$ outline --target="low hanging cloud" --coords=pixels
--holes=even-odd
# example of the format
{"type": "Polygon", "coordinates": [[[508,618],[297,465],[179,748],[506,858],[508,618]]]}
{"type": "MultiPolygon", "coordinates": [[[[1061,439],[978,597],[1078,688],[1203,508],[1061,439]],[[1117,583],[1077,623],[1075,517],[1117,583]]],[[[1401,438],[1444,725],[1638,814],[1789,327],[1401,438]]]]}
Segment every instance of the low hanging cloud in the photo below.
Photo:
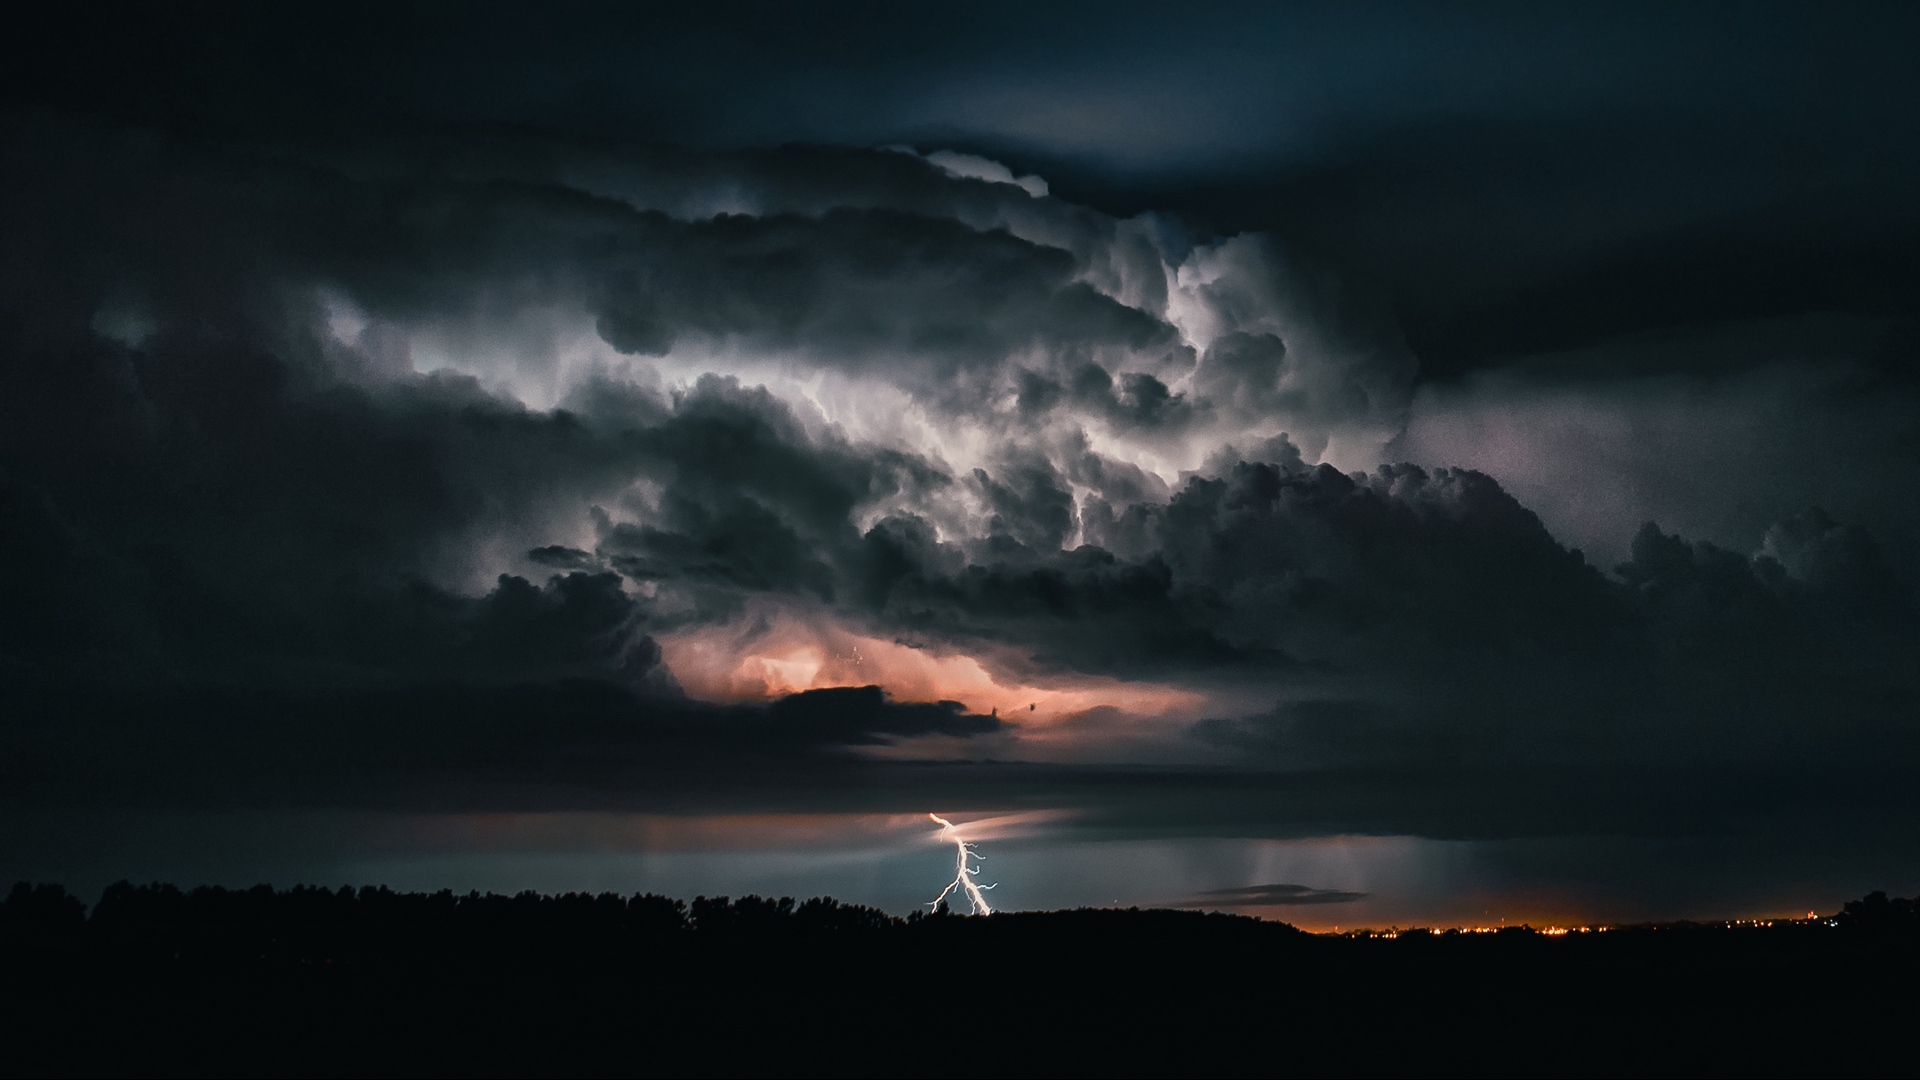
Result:
{"type": "Polygon", "coordinates": [[[1241,909],[1347,903],[1367,899],[1368,893],[1314,888],[1296,884],[1271,884],[1203,891],[1173,906],[1186,907],[1241,909]]]}

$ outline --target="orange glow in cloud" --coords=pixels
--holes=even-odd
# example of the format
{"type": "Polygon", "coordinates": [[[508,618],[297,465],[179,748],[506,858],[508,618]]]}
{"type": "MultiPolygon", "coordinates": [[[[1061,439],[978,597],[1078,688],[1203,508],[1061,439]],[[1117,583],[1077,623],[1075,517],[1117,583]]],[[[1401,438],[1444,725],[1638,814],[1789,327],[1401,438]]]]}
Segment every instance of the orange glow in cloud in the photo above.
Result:
{"type": "Polygon", "coordinates": [[[1047,680],[1048,686],[1034,685],[994,672],[979,657],[957,653],[942,654],[852,632],[828,619],[769,613],[725,625],[692,628],[657,638],[669,670],[691,696],[711,701],[759,701],[810,689],[878,684],[895,700],[909,702],[956,700],[977,714],[997,710],[1006,719],[1047,721],[1105,706],[1138,715],[1161,715],[1196,708],[1204,696],[1184,688],[1081,675],[1047,680]]]}

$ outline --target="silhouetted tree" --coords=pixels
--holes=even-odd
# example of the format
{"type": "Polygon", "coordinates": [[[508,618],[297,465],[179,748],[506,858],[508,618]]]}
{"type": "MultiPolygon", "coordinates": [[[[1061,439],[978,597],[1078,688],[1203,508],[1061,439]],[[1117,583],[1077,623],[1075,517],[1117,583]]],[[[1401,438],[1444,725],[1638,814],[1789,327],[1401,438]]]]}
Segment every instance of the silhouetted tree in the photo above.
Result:
{"type": "Polygon", "coordinates": [[[1876,890],[1860,900],[1847,902],[1837,920],[1844,927],[1852,931],[1880,935],[1913,935],[1920,932],[1920,898],[1889,898],[1885,892],[1876,890]]]}
{"type": "Polygon", "coordinates": [[[0,903],[0,940],[26,945],[57,945],[77,939],[85,928],[85,904],[56,884],[18,882],[13,886],[4,903],[0,903]]]}

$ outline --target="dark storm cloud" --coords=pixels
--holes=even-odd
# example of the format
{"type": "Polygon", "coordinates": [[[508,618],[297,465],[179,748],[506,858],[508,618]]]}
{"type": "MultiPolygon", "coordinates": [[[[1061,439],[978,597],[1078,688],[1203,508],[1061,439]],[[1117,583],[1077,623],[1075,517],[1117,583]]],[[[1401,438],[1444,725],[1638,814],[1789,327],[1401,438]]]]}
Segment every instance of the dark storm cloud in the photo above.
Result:
{"type": "Polygon", "coordinates": [[[617,435],[655,469],[663,484],[656,521],[643,524],[605,520],[598,551],[631,578],[692,578],[743,590],[809,591],[831,601],[835,590],[833,559],[857,541],[849,519],[857,507],[906,487],[944,480],[923,462],[901,453],[859,448],[832,441],[816,444],[799,428],[787,406],[761,388],[744,388],[732,377],[706,375],[676,402],[672,418],[651,428],[616,428],[617,435]]]}
{"type": "MultiPolygon", "coordinates": [[[[1394,303],[1431,375],[1476,370],[1497,356],[1537,354],[1648,329],[1777,313],[1839,310],[1908,317],[1902,300],[1914,290],[1915,78],[1902,46],[1914,36],[1914,9],[1902,4],[1560,5],[1295,5],[1172,13],[1153,5],[905,12],[854,4],[806,10],[754,3],[689,6],[574,5],[534,15],[514,6],[316,7],[267,13],[239,4],[183,12],[122,9],[111,19],[43,10],[45,32],[17,36],[5,70],[7,100],[203,133],[266,135],[398,128],[404,141],[445,123],[502,124],[734,149],[800,142],[844,147],[907,143],[977,150],[1051,178],[1056,194],[1117,213],[1176,210],[1217,235],[1265,228],[1312,250],[1394,303]]],[[[830,150],[798,150],[764,187],[801,214],[845,179],[830,150]]],[[[684,155],[660,151],[633,201],[674,212],[688,203],[684,155]]],[[[865,186],[884,207],[926,182],[903,170],[865,186]]],[[[574,186],[603,194],[635,170],[609,165],[574,186]]],[[[442,143],[442,161],[486,159],[485,140],[442,143]]]]}
{"type": "MultiPolygon", "coordinates": [[[[729,189],[764,216],[719,214],[686,221],[646,207],[649,193],[613,181],[615,199],[591,197],[553,177],[523,181],[498,168],[470,177],[432,166],[432,154],[407,150],[401,174],[366,177],[264,157],[236,167],[167,142],[30,122],[14,124],[9,140],[19,181],[39,189],[74,184],[57,213],[86,203],[106,221],[21,220],[19,260],[58,263],[74,256],[44,247],[95,234],[109,258],[83,270],[92,294],[61,299],[100,305],[108,288],[128,297],[126,317],[159,319],[181,305],[263,305],[267,291],[301,283],[331,283],[382,316],[483,315],[492,307],[567,303],[587,306],[603,339],[622,353],[659,356],[683,338],[810,353],[815,363],[857,371],[883,364],[888,377],[927,392],[955,381],[967,392],[1012,355],[1031,348],[1082,365],[1116,351],[1174,354],[1180,347],[1172,328],[1083,284],[1072,247],[1094,248],[1111,239],[1112,222],[1078,237],[1072,208],[1051,210],[1029,232],[1067,226],[1062,248],[1013,236],[991,190],[972,200],[985,207],[972,224],[954,217],[963,196],[1002,185],[944,178],[933,167],[901,154],[830,155],[822,170],[847,180],[841,191],[794,199],[763,179],[787,163],[779,153],[738,167],[705,158],[683,186],[729,189]],[[918,191],[870,194],[862,181],[909,172],[918,191]],[[199,271],[183,280],[157,263],[193,263],[199,271]],[[249,282],[242,266],[266,274],[249,282]]],[[[1150,414],[1165,388],[1134,374],[1101,398],[1106,407],[1150,414]]],[[[532,150],[568,152],[568,145],[550,143],[532,150]]]]}
{"type": "MultiPolygon", "coordinates": [[[[861,365],[904,356],[932,356],[939,366],[925,375],[927,387],[1031,345],[1097,349],[1103,344],[1169,350],[1177,343],[1168,327],[1070,280],[1073,264],[1064,252],[1036,247],[1003,233],[981,233],[955,222],[875,211],[833,210],[817,219],[728,217],[686,225],[654,224],[625,241],[638,251],[610,255],[603,273],[610,296],[600,304],[599,329],[609,343],[625,353],[665,354],[678,335],[737,336],[775,349],[828,346],[840,363],[861,365]]],[[[515,255],[527,254],[526,245],[513,243],[515,255]]],[[[908,374],[890,366],[890,377],[908,374]]]]}
{"type": "MultiPolygon", "coordinates": [[[[580,135],[420,127],[375,137],[241,101],[225,114],[204,104],[228,69],[168,83],[144,125],[34,113],[7,121],[0,263],[0,484],[9,791],[14,799],[436,801],[436,805],[826,805],[917,809],[930,794],[1064,802],[1125,828],[1456,832],[1660,825],[1645,792],[1697,811],[1738,790],[1742,806],[1831,802],[1845,770],[1911,762],[1916,689],[1912,579],[1869,508],[1897,501],[1913,450],[1889,421],[1861,497],[1830,515],[1746,498],[1812,473],[1803,430],[1772,458],[1736,448],[1681,501],[1739,505],[1751,543],[1665,531],[1624,510],[1604,517],[1628,553],[1617,573],[1569,549],[1496,472],[1447,453],[1350,473],[1318,461],[1344,431],[1280,430],[1281,417],[1392,437],[1402,422],[1415,362],[1383,297],[1257,236],[1212,243],[1165,218],[1117,219],[1013,184],[951,175],[916,153],[827,147],[690,151],[580,135]],[[993,750],[1012,728],[952,702],[892,702],[877,688],[832,689],[747,707],[687,701],[660,657],[664,634],[750,613],[758,600],[822,611],[880,639],[1003,650],[1048,678],[1092,674],[1241,689],[1260,703],[1168,737],[1210,764],[1184,771],[879,764],[850,751],[939,738],[993,750]],[[705,353],[774,356],[785,370],[869,380],[947,419],[977,420],[991,445],[962,463],[936,440],[851,433],[745,376],[701,371],[669,386],[613,364],[705,353]],[[429,332],[512,355],[491,378],[413,369],[429,332]],[[550,309],[613,350],[572,373],[538,313],[550,309]],[[1172,481],[1124,458],[1123,449],[1193,446],[1199,469],[1172,481]],[[1212,320],[1193,346],[1172,322],[1175,299],[1212,320]],[[551,408],[517,399],[514,381],[556,389],[551,408]]],[[[1273,169],[1247,181],[1326,257],[1374,273],[1452,375],[1510,353],[1764,307],[1718,255],[1688,265],[1683,297],[1647,316],[1645,267],[1701,227],[1701,188],[1538,230],[1643,174],[1586,167],[1621,150],[1602,124],[1546,140],[1563,100],[1536,118],[1404,135],[1404,101],[1348,138],[1261,151],[1273,169]],[[1515,199],[1494,181],[1518,146],[1545,194],[1515,199]]],[[[1791,236],[1750,274],[1799,280],[1851,268],[1794,301],[1888,322],[1865,394],[1901,362],[1897,282],[1838,253],[1805,265],[1791,236]]],[[[1499,361],[1556,387],[1755,367],[1745,347],[1643,362],[1608,346],[1582,359],[1499,361]]],[[[1107,204],[1157,189],[1233,228],[1254,220],[1170,165],[1107,204]]],[[[1020,148],[1086,117],[1070,108],[1020,130],[946,129],[1020,148]]],[[[1105,150],[1056,152],[1069,180],[1105,150]]],[[[859,128],[911,139],[914,121],[859,128]]]]}
{"type": "Polygon", "coordinates": [[[1210,890],[1197,894],[1177,906],[1243,908],[1347,903],[1367,898],[1367,893],[1320,889],[1294,884],[1271,884],[1230,889],[1210,890]]]}
{"type": "MultiPolygon", "coordinates": [[[[646,631],[650,613],[607,563],[632,577],[714,578],[730,590],[834,587],[820,556],[855,544],[851,508],[896,484],[931,481],[927,467],[901,454],[811,441],[781,403],[729,380],[707,379],[675,401],[633,392],[587,399],[588,414],[535,413],[464,378],[383,367],[376,334],[346,346],[325,337],[323,320],[290,289],[327,273],[402,308],[487,276],[490,240],[540,197],[434,198],[415,190],[379,193],[263,164],[251,171],[85,129],[43,125],[14,130],[7,309],[4,557],[19,579],[4,620],[14,791],[136,790],[171,797],[209,785],[260,792],[464,770],[510,778],[560,754],[620,760],[627,746],[644,758],[779,759],[895,736],[978,733],[996,726],[953,705],[893,705],[874,690],[789,699],[769,709],[716,710],[683,702],[646,631]],[[477,598],[434,582],[463,533],[538,531],[554,504],[582,504],[639,476],[658,480],[664,513],[648,528],[609,522],[600,551],[539,543],[526,562],[561,571],[543,585],[506,573],[477,598]],[[94,166],[102,159],[147,170],[136,182],[94,166]]],[[[744,312],[780,321],[772,300],[748,300],[744,312]]],[[[532,250],[543,273],[567,252],[532,250]]]]}
{"type": "Polygon", "coordinates": [[[1407,429],[1390,451],[1415,460],[1446,460],[1488,472],[1539,515],[1560,540],[1581,547],[1600,566],[1624,560],[1630,533],[1620,522],[1653,519],[1693,537],[1751,553],[1774,522],[1816,505],[1879,536],[1895,564],[1907,565],[1920,532],[1910,501],[1885,498],[1888,483],[1910,476],[1920,419],[1913,385],[1889,370],[1902,349],[1899,335],[1883,321],[1827,315],[1763,320],[1608,342],[1494,371],[1453,386],[1429,385],[1415,396],[1407,429]]]}
{"type": "Polygon", "coordinates": [[[899,703],[874,686],[808,691],[765,705],[715,706],[667,696],[639,695],[602,677],[529,680],[508,669],[477,678],[421,679],[411,685],[351,689],[207,686],[80,686],[15,676],[5,690],[5,704],[20,720],[4,732],[6,807],[110,805],[212,808],[239,806],[417,806],[445,810],[617,806],[663,810],[685,803],[719,810],[738,798],[791,799],[821,785],[855,782],[875,770],[847,754],[853,748],[927,735],[974,737],[999,729],[997,718],[970,713],[957,702],[899,703]]]}
{"type": "Polygon", "coordinates": [[[1602,576],[1557,545],[1534,518],[1483,475],[1396,465],[1356,478],[1332,470],[1235,463],[1221,479],[1193,478],[1166,503],[1088,504],[1082,521],[1089,544],[1072,551],[1058,550],[1071,502],[1044,477],[1034,477],[1024,502],[1004,493],[991,537],[970,554],[939,543],[924,521],[890,517],[866,533],[866,600],[894,624],[1027,643],[1044,659],[1080,669],[1119,673],[1212,664],[1286,666],[1301,658],[1350,665],[1387,642],[1424,652],[1584,643],[1608,637],[1622,613],[1602,576]]]}
{"type": "Polygon", "coordinates": [[[1355,692],[1285,701],[1266,714],[1200,721],[1189,734],[1249,767],[1293,769],[1354,766],[1415,768],[1440,762],[1609,762],[1640,769],[1675,762],[1712,761],[1743,768],[1795,762],[1836,768],[1841,761],[1906,760],[1919,748],[1906,714],[1920,702],[1906,655],[1913,639],[1914,597],[1864,536],[1813,511],[1775,527],[1776,546],[1819,561],[1822,570],[1792,572],[1768,553],[1749,557],[1643,526],[1611,582],[1592,573],[1587,590],[1554,589],[1499,570],[1479,581],[1443,574],[1474,594],[1427,595],[1425,640],[1383,622],[1364,640],[1395,643],[1398,662],[1353,665],[1388,680],[1421,673],[1396,692],[1355,692]],[[1531,599],[1544,605],[1529,616],[1523,605],[1531,599]]]}
{"type": "MultiPolygon", "coordinates": [[[[1170,328],[1070,280],[1073,265],[1064,253],[942,219],[865,211],[683,222],[557,188],[443,183],[356,183],[339,175],[256,161],[238,172],[167,145],[57,126],[29,125],[16,131],[18,178],[40,197],[71,183],[48,219],[19,206],[13,276],[36,304],[17,313],[24,334],[54,334],[18,357],[20,450],[59,468],[55,447],[96,436],[122,441],[177,403],[185,413],[217,408],[217,431],[196,414],[171,446],[220,452],[222,443],[253,440],[274,460],[237,460],[232,478],[265,503],[313,484],[352,483],[356,499],[400,517],[354,535],[351,543],[395,543],[494,513],[520,513],[640,467],[662,470],[693,551],[731,510],[712,504],[732,491],[782,501],[815,544],[897,472],[920,484],[933,475],[906,457],[843,449],[823,459],[797,446],[793,419],[764,393],[707,381],[674,407],[658,396],[589,385],[576,396],[582,417],[532,414],[453,375],[416,380],[379,325],[342,346],[290,290],[326,283],[388,317],[564,302],[598,308],[597,329],[617,347],[646,352],[689,332],[766,348],[811,348],[823,363],[856,369],[889,358],[888,377],[964,405],[979,399],[964,370],[997,367],[1007,353],[1036,346],[1050,356],[1083,356],[1105,344],[1165,346],[1170,328]],[[326,474],[324,465],[355,454],[380,468],[326,474]],[[449,480],[492,488],[451,493],[420,489],[449,480]],[[69,415],[23,407],[51,392],[69,415]],[[375,380],[372,386],[331,384],[337,370],[375,380]],[[71,262],[88,242],[103,253],[85,266],[71,262]],[[92,354],[86,364],[62,365],[62,351],[92,354]],[[92,367],[110,375],[90,386],[75,382],[92,367]],[[84,204],[96,212],[86,223],[64,216],[84,204]],[[609,435],[611,428],[639,424],[645,432],[609,435]],[[700,470],[675,470],[690,455],[700,470]]],[[[1164,385],[1130,373],[1102,409],[1150,413],[1166,402],[1164,385]]],[[[345,501],[343,491],[306,507],[345,501]]]]}

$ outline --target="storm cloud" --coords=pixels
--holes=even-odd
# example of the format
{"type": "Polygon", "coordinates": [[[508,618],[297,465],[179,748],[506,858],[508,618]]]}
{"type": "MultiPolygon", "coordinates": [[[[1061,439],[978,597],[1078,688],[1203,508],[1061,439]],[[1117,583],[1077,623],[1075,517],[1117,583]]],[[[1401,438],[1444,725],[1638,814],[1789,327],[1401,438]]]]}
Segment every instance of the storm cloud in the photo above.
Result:
{"type": "MultiPolygon", "coordinates": [[[[1465,240],[1394,178],[1410,160],[1466,221],[1493,216],[1491,130],[1537,150],[1544,204],[1592,189],[1587,153],[1503,113],[1420,127],[1396,89],[1356,132],[1236,155],[1203,132],[1141,134],[1138,168],[1055,135],[1080,108],[1012,117],[1001,106],[1034,90],[990,63],[972,129],[850,116],[834,137],[750,138],[767,116],[712,121],[740,137],[694,138],[671,124],[448,115],[411,89],[403,120],[347,123],[355,100],[223,113],[178,79],[147,107],[94,102],[54,77],[15,92],[0,124],[0,713],[0,795],[9,814],[78,807],[923,812],[927,800],[1057,809],[1094,833],[1220,836],[1303,835],[1311,829],[1456,837],[1719,827],[1844,803],[1850,776],[1881,800],[1920,754],[1912,316],[1882,294],[1906,272],[1894,240],[1877,284],[1761,304],[1727,265],[1629,316],[1615,309],[1667,281],[1649,269],[1710,225],[1682,199],[1610,236],[1499,219],[1465,240]],[[1212,189],[1181,155],[1236,164],[1212,189]]],[[[1278,884],[1195,895],[1193,904],[1264,908],[1357,902],[1365,892],[1278,884]]],[[[1761,230],[1779,266],[1803,266],[1794,244],[1761,230]]]]}

